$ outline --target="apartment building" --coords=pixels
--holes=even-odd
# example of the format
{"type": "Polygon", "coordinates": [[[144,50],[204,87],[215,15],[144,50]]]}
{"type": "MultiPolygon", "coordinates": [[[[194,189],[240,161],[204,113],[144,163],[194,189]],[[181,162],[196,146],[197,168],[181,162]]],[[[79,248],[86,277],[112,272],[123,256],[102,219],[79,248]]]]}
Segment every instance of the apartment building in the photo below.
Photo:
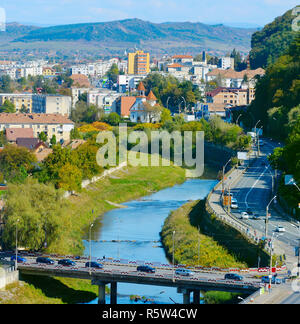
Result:
{"type": "Polygon", "coordinates": [[[223,88],[221,87],[207,93],[206,98],[207,103],[221,104],[233,106],[245,106],[249,104],[249,89],[239,89],[223,88]]]}
{"type": "Polygon", "coordinates": [[[5,94],[0,94],[0,105],[3,105],[6,100],[8,100],[12,103],[13,103],[16,109],[16,112],[20,112],[20,111],[22,108],[26,110],[26,112],[31,113],[32,111],[32,94],[7,94],[3,93],[5,94]]]}
{"type": "Polygon", "coordinates": [[[134,53],[129,53],[128,56],[128,74],[134,75],[144,75],[150,73],[150,55],[149,53],[145,53],[142,51],[137,51],[134,53]]]}
{"type": "Polygon", "coordinates": [[[39,114],[58,114],[66,116],[69,116],[71,112],[72,104],[72,98],[68,96],[56,95],[51,95],[35,94],[33,95],[32,96],[32,113],[39,114]]]}
{"type": "Polygon", "coordinates": [[[112,91],[101,89],[97,89],[93,90],[89,90],[87,97],[87,102],[89,105],[91,104],[95,105],[101,109],[103,109],[105,113],[117,112],[116,111],[116,101],[120,96],[120,94],[112,91]]]}
{"type": "Polygon", "coordinates": [[[234,58],[228,57],[221,57],[221,59],[219,61],[219,68],[223,69],[221,70],[234,69],[235,62],[234,58]]]}
{"type": "Polygon", "coordinates": [[[33,131],[35,139],[43,132],[47,135],[48,139],[51,139],[54,134],[58,142],[64,143],[65,142],[69,142],[70,138],[70,133],[73,128],[74,130],[74,123],[69,119],[65,116],[58,114],[14,114],[0,113],[0,131],[3,131],[12,128],[14,129],[19,128],[25,129],[30,127],[33,131]]]}
{"type": "Polygon", "coordinates": [[[118,92],[123,93],[129,92],[131,91],[135,91],[135,90],[139,84],[147,75],[130,75],[126,74],[128,75],[119,75],[118,77],[117,84],[117,88],[118,92]]]}

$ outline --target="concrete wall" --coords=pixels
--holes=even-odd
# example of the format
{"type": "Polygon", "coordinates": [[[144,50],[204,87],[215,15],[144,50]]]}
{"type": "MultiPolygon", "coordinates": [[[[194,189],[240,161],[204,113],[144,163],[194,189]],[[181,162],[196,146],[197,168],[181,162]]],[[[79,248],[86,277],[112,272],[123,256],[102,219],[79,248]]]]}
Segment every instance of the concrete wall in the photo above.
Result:
{"type": "Polygon", "coordinates": [[[10,269],[8,269],[0,268],[0,289],[4,289],[7,285],[17,282],[18,282],[19,278],[19,273],[18,271],[14,271],[10,269]]]}

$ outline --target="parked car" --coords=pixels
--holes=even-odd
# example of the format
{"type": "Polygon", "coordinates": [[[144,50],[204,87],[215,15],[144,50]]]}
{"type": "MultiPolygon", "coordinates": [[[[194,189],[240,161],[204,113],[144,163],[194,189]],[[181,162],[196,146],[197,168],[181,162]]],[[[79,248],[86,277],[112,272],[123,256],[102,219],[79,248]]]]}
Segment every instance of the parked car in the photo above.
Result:
{"type": "Polygon", "coordinates": [[[183,276],[192,276],[194,274],[191,270],[183,268],[178,268],[177,270],[176,268],[175,274],[183,276]]]}
{"type": "Polygon", "coordinates": [[[226,274],[224,278],[226,280],[241,281],[245,280],[244,279],[243,277],[237,274],[231,273],[230,274],[226,274]]]}
{"type": "Polygon", "coordinates": [[[137,269],[137,271],[151,273],[155,273],[155,269],[149,266],[138,266],[137,269]]]}
{"type": "Polygon", "coordinates": [[[52,265],[55,264],[55,261],[49,258],[45,257],[38,257],[36,260],[37,263],[48,264],[52,265]]]}
{"type": "Polygon", "coordinates": [[[237,199],[232,198],[231,203],[231,208],[234,209],[238,209],[238,206],[237,199]]]}
{"type": "Polygon", "coordinates": [[[59,265],[68,266],[74,266],[77,264],[73,261],[68,259],[61,259],[63,260],[59,260],[58,263],[59,265]]]}
{"type": "Polygon", "coordinates": [[[241,215],[241,219],[249,219],[249,214],[246,212],[242,212],[241,215]]]}
{"type": "Polygon", "coordinates": [[[92,268],[103,269],[103,265],[97,262],[87,262],[85,265],[85,267],[90,268],[90,267],[92,268]]]}
{"type": "Polygon", "coordinates": [[[286,232],[285,228],[282,226],[277,226],[276,231],[276,232],[281,233],[282,233],[286,232]]]}
{"type": "MultiPolygon", "coordinates": [[[[17,256],[17,263],[26,263],[27,261],[27,259],[23,257],[19,256],[17,256]]],[[[16,260],[16,256],[14,254],[11,258],[11,261],[15,261],[16,260]]]]}
{"type": "Polygon", "coordinates": [[[249,216],[253,216],[254,214],[252,210],[248,209],[246,211],[249,216]]]}
{"type": "MultiPolygon", "coordinates": [[[[278,276],[272,276],[272,279],[271,284],[282,284],[283,282],[283,280],[279,278],[276,277],[278,276]]],[[[265,284],[269,284],[270,281],[269,276],[263,276],[261,280],[262,280],[261,282],[265,284]]]]}

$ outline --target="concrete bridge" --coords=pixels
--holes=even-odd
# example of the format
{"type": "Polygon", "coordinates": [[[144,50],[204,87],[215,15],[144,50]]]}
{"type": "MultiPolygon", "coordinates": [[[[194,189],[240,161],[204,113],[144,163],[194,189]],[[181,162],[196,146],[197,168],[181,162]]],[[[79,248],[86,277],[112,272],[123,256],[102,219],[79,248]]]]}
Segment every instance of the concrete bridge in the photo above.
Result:
{"type": "Polygon", "coordinates": [[[194,273],[194,275],[187,277],[175,275],[175,269],[171,268],[156,268],[156,273],[151,273],[137,272],[136,265],[120,264],[104,264],[103,269],[91,269],[85,267],[85,263],[79,262],[73,267],[65,267],[58,265],[45,265],[37,264],[33,259],[24,264],[19,264],[18,269],[21,273],[38,276],[64,277],[91,280],[92,284],[99,286],[99,291],[98,304],[105,304],[105,287],[110,284],[110,304],[117,304],[117,283],[128,283],[146,285],[164,286],[177,288],[178,293],[182,293],[183,297],[183,304],[191,304],[191,293],[193,296],[193,303],[200,304],[200,291],[204,292],[209,291],[224,291],[245,294],[250,294],[260,289],[260,282],[249,275],[244,277],[244,282],[239,282],[224,280],[224,274],[220,273],[208,273],[191,269],[194,273]]]}

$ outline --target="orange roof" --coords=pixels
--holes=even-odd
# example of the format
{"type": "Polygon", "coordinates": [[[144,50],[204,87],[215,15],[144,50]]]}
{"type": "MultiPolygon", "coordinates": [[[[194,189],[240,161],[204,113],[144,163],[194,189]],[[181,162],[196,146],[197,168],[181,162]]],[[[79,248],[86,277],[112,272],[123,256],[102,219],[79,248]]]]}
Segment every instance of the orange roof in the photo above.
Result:
{"type": "Polygon", "coordinates": [[[144,86],[143,82],[140,82],[138,86],[138,89],[136,90],[141,91],[146,91],[146,90],[144,86]]]}
{"type": "Polygon", "coordinates": [[[75,125],[74,124],[68,117],[58,114],[29,114],[7,113],[0,113],[0,124],[11,124],[15,125],[22,124],[69,124],[75,125]]]}
{"type": "Polygon", "coordinates": [[[15,141],[19,138],[34,138],[34,133],[32,128],[7,128],[6,131],[6,137],[9,142],[17,142],[15,141]]]}
{"type": "Polygon", "coordinates": [[[133,106],[136,101],[136,97],[130,96],[122,96],[120,99],[120,112],[121,116],[129,116],[130,114],[130,110],[132,106],[133,106]]]}
{"type": "Polygon", "coordinates": [[[193,56],[187,55],[175,55],[171,58],[178,59],[189,58],[189,59],[193,58],[193,56]]]}
{"type": "Polygon", "coordinates": [[[171,68],[179,68],[183,67],[183,65],[176,63],[169,65],[166,67],[171,68]]]}
{"type": "Polygon", "coordinates": [[[207,76],[216,76],[220,75],[225,78],[238,79],[243,79],[246,74],[249,79],[253,79],[256,75],[263,75],[265,74],[265,70],[261,68],[254,70],[245,70],[238,72],[232,69],[231,69],[224,70],[218,69],[213,70],[207,74],[207,76]]]}
{"type": "Polygon", "coordinates": [[[69,77],[74,81],[74,86],[77,85],[80,87],[86,88],[85,87],[89,88],[91,87],[88,77],[82,74],[74,74],[69,77]]]}
{"type": "Polygon", "coordinates": [[[147,100],[152,101],[157,101],[157,99],[153,92],[152,91],[151,89],[147,97],[147,100]]]}

